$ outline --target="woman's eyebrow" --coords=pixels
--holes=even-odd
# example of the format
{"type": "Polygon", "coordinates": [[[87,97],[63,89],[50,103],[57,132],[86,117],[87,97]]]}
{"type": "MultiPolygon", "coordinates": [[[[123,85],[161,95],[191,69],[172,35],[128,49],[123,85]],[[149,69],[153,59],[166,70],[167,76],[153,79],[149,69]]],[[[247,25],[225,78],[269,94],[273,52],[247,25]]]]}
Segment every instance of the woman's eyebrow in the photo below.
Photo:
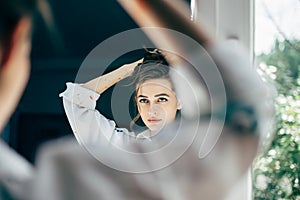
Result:
{"type": "Polygon", "coordinates": [[[143,95],[139,95],[138,98],[148,98],[148,97],[143,95]]]}
{"type": "Polygon", "coordinates": [[[162,94],[158,94],[153,97],[165,96],[170,97],[169,95],[165,93],[160,93],[162,94]]]}

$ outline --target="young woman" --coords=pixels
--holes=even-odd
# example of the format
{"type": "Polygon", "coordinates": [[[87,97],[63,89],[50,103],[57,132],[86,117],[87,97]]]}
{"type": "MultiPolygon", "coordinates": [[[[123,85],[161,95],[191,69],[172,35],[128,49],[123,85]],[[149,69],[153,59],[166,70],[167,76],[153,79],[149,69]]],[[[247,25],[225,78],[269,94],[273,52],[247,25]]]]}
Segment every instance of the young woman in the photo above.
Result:
{"type": "Polygon", "coordinates": [[[162,128],[174,120],[177,113],[181,108],[180,104],[176,96],[169,74],[169,67],[167,62],[162,54],[159,50],[155,50],[146,54],[144,58],[133,63],[124,65],[116,70],[92,80],[86,83],[82,84],[67,83],[67,90],[60,95],[63,99],[65,111],[75,135],[80,143],[97,144],[100,142],[114,142],[113,140],[124,141],[127,137],[146,138],[150,139],[162,128]],[[104,91],[121,80],[131,76],[135,85],[135,98],[136,106],[138,111],[137,115],[132,122],[133,124],[140,117],[147,129],[140,133],[129,132],[126,128],[117,128],[115,122],[106,118],[95,109],[96,101],[104,91]],[[107,137],[104,140],[103,136],[107,137]]]}

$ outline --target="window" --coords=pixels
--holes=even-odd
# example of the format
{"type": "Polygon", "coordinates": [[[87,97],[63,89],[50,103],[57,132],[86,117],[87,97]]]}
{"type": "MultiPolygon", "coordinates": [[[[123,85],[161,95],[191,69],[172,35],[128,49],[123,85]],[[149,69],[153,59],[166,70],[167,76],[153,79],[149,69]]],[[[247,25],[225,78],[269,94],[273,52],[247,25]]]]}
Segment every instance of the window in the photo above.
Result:
{"type": "Polygon", "coordinates": [[[256,16],[255,49],[256,61],[258,64],[258,70],[266,81],[272,83],[275,87],[278,93],[275,98],[275,106],[276,112],[274,130],[269,137],[270,143],[262,154],[257,159],[253,166],[253,199],[257,200],[264,199],[279,199],[283,200],[292,199],[300,199],[299,179],[300,173],[300,147],[300,81],[299,77],[300,59],[300,35],[299,30],[300,6],[300,2],[296,0],[288,0],[284,1],[278,0],[261,0],[256,2],[256,16]]]}
{"type": "Polygon", "coordinates": [[[231,196],[227,198],[231,200],[240,199],[283,199],[300,199],[299,179],[300,153],[300,80],[299,76],[300,60],[300,33],[299,29],[300,25],[300,0],[261,0],[257,1],[251,0],[196,0],[197,19],[209,25],[216,38],[220,40],[225,40],[229,38],[236,38],[248,48],[249,54],[257,64],[257,69],[266,81],[271,82],[275,86],[278,91],[278,95],[275,99],[276,121],[273,134],[271,132],[269,138],[270,144],[263,154],[258,157],[253,166],[253,170],[246,175],[237,188],[233,190],[231,196]]]}

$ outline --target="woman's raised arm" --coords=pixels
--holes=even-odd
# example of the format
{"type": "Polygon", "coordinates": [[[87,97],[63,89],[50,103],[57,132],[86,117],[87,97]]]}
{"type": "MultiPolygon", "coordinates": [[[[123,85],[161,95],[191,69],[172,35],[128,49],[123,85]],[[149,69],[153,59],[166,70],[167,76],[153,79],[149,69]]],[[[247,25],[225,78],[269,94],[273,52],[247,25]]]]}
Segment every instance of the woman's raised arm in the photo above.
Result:
{"type": "Polygon", "coordinates": [[[85,83],[82,86],[86,88],[94,91],[98,93],[99,94],[101,94],[106,90],[123,79],[131,75],[133,72],[136,66],[143,61],[143,58],[131,63],[123,65],[117,69],[111,72],[104,75],[100,76],[85,83]]]}

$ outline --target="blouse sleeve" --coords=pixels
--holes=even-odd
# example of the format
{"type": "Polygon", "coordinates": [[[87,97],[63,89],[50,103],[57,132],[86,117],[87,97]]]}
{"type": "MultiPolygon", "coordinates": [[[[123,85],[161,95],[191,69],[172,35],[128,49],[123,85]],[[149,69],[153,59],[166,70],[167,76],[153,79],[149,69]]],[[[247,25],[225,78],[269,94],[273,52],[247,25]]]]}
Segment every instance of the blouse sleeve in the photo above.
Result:
{"type": "Polygon", "coordinates": [[[63,98],[63,104],[65,111],[73,132],[77,140],[81,144],[98,144],[102,143],[106,144],[110,142],[113,137],[114,133],[119,132],[119,129],[116,129],[116,125],[114,121],[108,119],[102,115],[99,111],[95,109],[96,105],[96,102],[100,96],[99,94],[93,91],[83,87],[79,84],[73,83],[67,83],[67,89],[62,93],[59,96],[63,98]]]}
{"type": "MultiPolygon", "coordinates": [[[[11,196],[17,199],[23,199],[27,193],[26,189],[30,181],[33,177],[35,173],[34,167],[25,159],[18,154],[5,143],[0,139],[0,199],[2,199],[1,189],[8,192],[11,196]]],[[[5,198],[7,196],[4,196],[4,200],[5,198]]]]}

